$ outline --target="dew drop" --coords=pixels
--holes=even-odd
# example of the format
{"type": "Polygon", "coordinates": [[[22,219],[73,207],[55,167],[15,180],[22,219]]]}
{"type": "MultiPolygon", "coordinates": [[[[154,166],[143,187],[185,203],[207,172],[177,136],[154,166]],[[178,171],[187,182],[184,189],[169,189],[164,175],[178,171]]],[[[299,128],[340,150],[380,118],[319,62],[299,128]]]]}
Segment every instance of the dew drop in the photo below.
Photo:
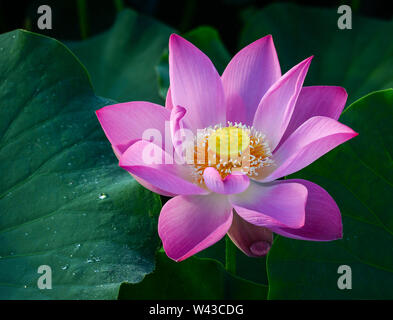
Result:
{"type": "Polygon", "coordinates": [[[101,200],[105,199],[109,196],[108,195],[104,193],[100,193],[98,198],[101,200]]]}

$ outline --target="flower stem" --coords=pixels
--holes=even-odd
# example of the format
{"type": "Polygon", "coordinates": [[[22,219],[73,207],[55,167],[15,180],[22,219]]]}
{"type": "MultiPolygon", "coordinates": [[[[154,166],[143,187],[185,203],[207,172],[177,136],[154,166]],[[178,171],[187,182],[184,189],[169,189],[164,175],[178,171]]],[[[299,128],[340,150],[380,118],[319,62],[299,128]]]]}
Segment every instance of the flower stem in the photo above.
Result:
{"type": "Polygon", "coordinates": [[[236,247],[231,240],[227,234],[225,240],[226,245],[225,256],[225,269],[230,273],[235,274],[236,272],[236,247]]]}

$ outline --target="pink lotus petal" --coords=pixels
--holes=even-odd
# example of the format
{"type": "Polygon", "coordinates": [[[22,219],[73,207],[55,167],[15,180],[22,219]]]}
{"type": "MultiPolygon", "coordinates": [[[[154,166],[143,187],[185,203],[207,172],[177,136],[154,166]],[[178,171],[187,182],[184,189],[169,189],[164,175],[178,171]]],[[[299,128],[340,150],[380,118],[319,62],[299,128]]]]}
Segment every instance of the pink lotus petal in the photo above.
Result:
{"type": "Polygon", "coordinates": [[[190,125],[190,129],[194,130],[203,128],[220,123],[225,123],[226,119],[226,111],[224,95],[221,79],[214,66],[208,57],[192,44],[178,35],[172,34],[169,43],[169,68],[172,102],[173,106],[183,106],[187,111],[185,118],[186,122],[190,125]]]}
{"type": "Polygon", "coordinates": [[[243,219],[235,212],[233,214],[233,219],[231,227],[228,232],[228,235],[238,248],[242,251],[247,255],[253,257],[260,257],[266,255],[270,249],[273,241],[273,235],[272,231],[264,227],[260,227],[252,224],[243,219]]]}
{"type": "Polygon", "coordinates": [[[157,129],[164,137],[165,129],[165,121],[169,121],[170,117],[170,112],[161,106],[153,103],[137,101],[134,101],[107,106],[96,111],[98,119],[108,139],[111,143],[116,153],[120,155],[133,143],[141,138],[146,129],[157,129]]]}
{"type": "Polygon", "coordinates": [[[274,158],[277,168],[274,172],[262,180],[265,182],[272,181],[295,172],[307,166],[329,151],[346,141],[358,135],[350,128],[333,119],[321,116],[317,116],[309,119],[298,128],[292,134],[280,147],[274,154],[274,158]]]}
{"type": "Polygon", "coordinates": [[[170,123],[171,137],[171,138],[173,146],[176,152],[179,157],[179,159],[182,159],[182,157],[184,138],[182,134],[185,127],[184,122],[182,121],[186,113],[186,109],[182,107],[178,106],[177,106],[171,109],[170,123]]]}
{"type": "Polygon", "coordinates": [[[138,141],[128,148],[126,152],[121,156],[119,166],[159,189],[170,194],[206,194],[209,192],[194,184],[188,179],[192,179],[192,169],[186,165],[179,165],[175,163],[167,163],[173,161],[170,155],[156,145],[146,141],[138,141]]]}
{"type": "Polygon", "coordinates": [[[165,108],[169,110],[170,110],[174,107],[173,106],[172,100],[170,87],[169,87],[167,92],[165,104],[165,108]]]}
{"type": "Polygon", "coordinates": [[[308,189],[308,196],[306,206],[305,222],[304,226],[298,229],[281,228],[272,228],[273,231],[286,237],[304,240],[315,241],[329,241],[342,238],[342,224],[340,211],[337,205],[331,196],[321,187],[309,181],[297,179],[285,180],[287,182],[293,182],[302,184],[308,189]]]}
{"type": "Polygon", "coordinates": [[[240,172],[234,172],[225,177],[225,179],[222,179],[219,173],[215,168],[211,167],[207,167],[203,173],[203,178],[206,185],[210,190],[216,193],[225,194],[233,194],[240,193],[244,191],[248,188],[250,181],[248,176],[240,172]]]}
{"type": "Polygon", "coordinates": [[[150,183],[131,173],[129,174],[139,183],[144,187],[149,190],[160,195],[168,197],[172,197],[176,196],[176,194],[168,192],[156,187],[150,183]]]}
{"type": "Polygon", "coordinates": [[[303,87],[300,93],[293,112],[291,119],[285,132],[279,144],[276,149],[278,149],[287,138],[301,125],[307,120],[315,116],[324,116],[338,120],[341,113],[345,105],[348,96],[344,88],[335,86],[312,86],[308,87],[303,87]]]}
{"type": "Polygon", "coordinates": [[[229,196],[229,200],[236,211],[241,217],[250,223],[259,226],[270,227],[275,226],[284,227],[299,228],[304,225],[305,213],[305,208],[307,197],[307,188],[301,184],[295,183],[285,183],[285,181],[277,181],[267,184],[261,184],[251,181],[248,189],[244,193],[229,196]]]}
{"type": "Polygon", "coordinates": [[[260,102],[253,121],[253,126],[266,135],[271,150],[275,149],[282,137],[290,121],[298,96],[300,92],[312,58],[311,56],[295,66],[280,78],[266,93],[263,97],[260,102]]]}
{"type": "MultiPolygon", "coordinates": [[[[153,192],[164,196],[171,197],[176,196],[176,194],[171,194],[173,193],[166,192],[156,187],[142,179],[135,175],[131,173],[129,174],[139,183],[144,187],[153,192]]],[[[119,161],[120,160],[121,154],[112,146],[114,152],[119,161]]]]}
{"type": "Polygon", "coordinates": [[[163,206],[158,223],[158,232],[163,244],[164,249],[168,257],[176,261],[181,261],[202,250],[212,245],[224,237],[231,225],[232,221],[232,209],[225,196],[216,194],[211,194],[206,196],[178,196],[170,200],[163,206]]]}
{"type": "Polygon", "coordinates": [[[235,55],[226,68],[222,76],[222,80],[227,104],[227,121],[242,122],[243,124],[252,125],[254,115],[261,99],[266,92],[281,76],[281,71],[277,55],[271,35],[268,35],[248,45],[235,55]]]}

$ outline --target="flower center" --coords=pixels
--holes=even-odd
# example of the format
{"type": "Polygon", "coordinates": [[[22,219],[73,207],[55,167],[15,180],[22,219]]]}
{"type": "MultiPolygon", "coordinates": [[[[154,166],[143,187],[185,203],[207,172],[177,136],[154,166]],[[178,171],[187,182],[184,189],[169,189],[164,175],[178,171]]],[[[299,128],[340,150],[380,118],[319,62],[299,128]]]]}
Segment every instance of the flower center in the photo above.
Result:
{"type": "Polygon", "coordinates": [[[218,155],[223,156],[235,156],[245,151],[248,147],[250,143],[250,138],[247,132],[241,128],[231,126],[229,127],[219,128],[211,134],[208,138],[208,144],[211,151],[218,155]]]}
{"type": "Polygon", "coordinates": [[[208,167],[214,167],[220,174],[223,180],[228,175],[235,171],[239,171],[250,176],[257,176],[260,168],[273,165],[272,155],[267,141],[264,135],[252,127],[237,123],[228,122],[228,126],[217,125],[213,127],[209,127],[199,131],[194,144],[194,165],[195,169],[194,173],[198,183],[203,184],[203,172],[208,167]]]}

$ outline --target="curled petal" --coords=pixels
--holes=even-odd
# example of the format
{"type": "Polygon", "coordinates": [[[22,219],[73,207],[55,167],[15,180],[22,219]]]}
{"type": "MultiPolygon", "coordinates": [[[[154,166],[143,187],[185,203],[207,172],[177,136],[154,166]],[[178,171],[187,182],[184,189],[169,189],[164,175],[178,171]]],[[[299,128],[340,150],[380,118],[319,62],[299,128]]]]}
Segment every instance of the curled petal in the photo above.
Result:
{"type": "Polygon", "coordinates": [[[212,191],[216,193],[225,194],[233,194],[240,193],[244,191],[248,188],[250,181],[247,175],[240,172],[234,172],[230,174],[223,179],[219,173],[214,167],[209,167],[204,170],[203,177],[205,183],[208,188],[212,191]]]}
{"type": "MultiPolygon", "coordinates": [[[[180,160],[182,156],[183,146],[184,148],[183,143],[188,141],[184,141],[183,132],[184,134],[184,124],[182,120],[183,119],[185,114],[186,114],[186,109],[180,106],[176,106],[171,109],[170,122],[171,137],[174,149],[176,153],[179,157],[180,160]]],[[[192,142],[193,140],[189,141],[187,142],[192,142]]]]}
{"type": "Polygon", "coordinates": [[[233,214],[233,219],[231,227],[228,232],[228,235],[238,248],[242,251],[247,255],[253,257],[258,257],[266,255],[270,249],[273,239],[273,235],[272,231],[267,228],[254,225],[241,218],[235,211],[233,214]]]}
{"type": "Polygon", "coordinates": [[[181,261],[212,245],[224,237],[231,225],[232,221],[232,209],[225,196],[216,194],[210,194],[205,196],[178,196],[168,201],[163,207],[159,217],[158,226],[158,232],[163,244],[164,249],[168,257],[176,261],[181,261]]]}

